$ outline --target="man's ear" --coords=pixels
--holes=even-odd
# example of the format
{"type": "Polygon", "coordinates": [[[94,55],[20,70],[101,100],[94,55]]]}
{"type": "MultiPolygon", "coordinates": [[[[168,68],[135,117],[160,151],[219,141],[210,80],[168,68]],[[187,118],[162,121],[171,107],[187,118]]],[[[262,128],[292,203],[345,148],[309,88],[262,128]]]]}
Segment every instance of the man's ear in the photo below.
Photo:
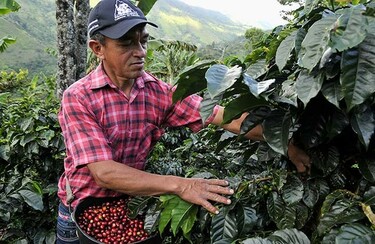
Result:
{"type": "Polygon", "coordinates": [[[99,41],[95,40],[89,40],[89,46],[90,48],[93,52],[99,59],[103,59],[104,58],[103,51],[103,46],[99,41]]]}

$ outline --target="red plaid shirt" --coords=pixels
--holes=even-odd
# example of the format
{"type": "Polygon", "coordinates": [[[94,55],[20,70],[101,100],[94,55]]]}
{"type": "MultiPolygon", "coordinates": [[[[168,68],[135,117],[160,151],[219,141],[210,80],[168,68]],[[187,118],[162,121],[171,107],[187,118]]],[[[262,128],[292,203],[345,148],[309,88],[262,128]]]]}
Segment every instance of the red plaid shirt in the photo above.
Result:
{"type": "MultiPolygon", "coordinates": [[[[89,196],[103,197],[120,195],[117,192],[99,187],[95,182],[86,165],[93,162],[112,160],[123,163],[132,167],[143,170],[145,165],[148,154],[154,145],[164,132],[163,128],[172,127],[187,126],[195,132],[203,128],[199,111],[199,106],[202,98],[196,95],[191,96],[176,104],[172,104],[172,86],[159,80],[146,72],[135,81],[129,98],[113,84],[100,64],[97,69],[87,76],[71,85],[64,93],[59,114],[59,120],[65,141],[66,151],[66,157],[64,163],[65,171],[59,181],[58,197],[66,204],[66,179],[68,179],[75,198],[72,204],[73,208],[82,199],[89,196]]],[[[211,122],[214,116],[207,119],[207,123],[211,122]]]]}

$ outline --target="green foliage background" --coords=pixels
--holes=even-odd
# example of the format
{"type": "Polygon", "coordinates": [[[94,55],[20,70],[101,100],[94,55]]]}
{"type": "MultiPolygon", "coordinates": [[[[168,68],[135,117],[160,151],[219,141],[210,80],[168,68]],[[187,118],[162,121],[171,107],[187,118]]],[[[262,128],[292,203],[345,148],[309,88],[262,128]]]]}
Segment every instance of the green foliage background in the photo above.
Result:
{"type": "MultiPolygon", "coordinates": [[[[211,126],[194,135],[187,129],[168,130],[149,156],[147,170],[159,174],[169,174],[187,177],[226,178],[236,191],[229,206],[218,205],[220,214],[213,216],[200,207],[185,202],[175,196],[147,197],[134,198],[129,204],[134,214],[145,213],[147,230],[159,232],[165,243],[369,243],[375,242],[374,185],[374,120],[374,29],[375,7],[372,1],[353,1],[353,5],[342,2],[308,0],[296,13],[295,19],[288,25],[278,27],[250,44],[250,53],[245,56],[225,56],[220,53],[218,60],[201,61],[197,58],[195,46],[184,42],[160,41],[148,54],[148,68],[164,78],[172,77],[169,82],[177,82],[176,101],[196,91],[205,97],[201,111],[203,119],[207,117],[214,105],[219,103],[226,107],[225,120],[229,122],[245,111],[251,112],[241,128],[242,135],[260,122],[264,127],[266,142],[253,142],[211,126]],[[310,175],[298,175],[286,155],[286,144],[291,137],[313,157],[313,167],[310,175]]],[[[29,75],[27,70],[0,72],[0,241],[7,243],[54,243],[57,208],[57,180],[62,171],[64,148],[61,132],[56,118],[59,102],[55,96],[55,78],[51,75],[29,75]]]]}

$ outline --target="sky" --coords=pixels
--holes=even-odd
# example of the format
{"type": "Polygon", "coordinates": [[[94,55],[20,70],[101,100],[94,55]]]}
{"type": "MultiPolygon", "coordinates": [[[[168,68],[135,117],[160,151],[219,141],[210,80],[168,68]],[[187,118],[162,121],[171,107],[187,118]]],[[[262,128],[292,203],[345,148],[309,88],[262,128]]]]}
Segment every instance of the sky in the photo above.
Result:
{"type": "Polygon", "coordinates": [[[231,18],[232,20],[237,21],[250,26],[257,27],[261,28],[265,24],[272,28],[279,25],[287,23],[281,17],[280,10],[289,10],[294,8],[286,6],[281,5],[277,0],[263,0],[259,1],[239,0],[179,0],[187,4],[221,12],[231,18]]]}

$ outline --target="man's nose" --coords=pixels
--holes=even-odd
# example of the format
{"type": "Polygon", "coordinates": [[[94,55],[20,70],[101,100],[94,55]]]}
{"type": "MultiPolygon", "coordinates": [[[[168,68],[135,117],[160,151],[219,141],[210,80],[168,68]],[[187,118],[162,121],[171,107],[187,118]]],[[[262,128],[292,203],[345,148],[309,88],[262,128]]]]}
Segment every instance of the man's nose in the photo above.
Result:
{"type": "Polygon", "coordinates": [[[145,57],[146,55],[147,49],[145,45],[139,42],[134,48],[134,54],[137,56],[145,57]]]}

